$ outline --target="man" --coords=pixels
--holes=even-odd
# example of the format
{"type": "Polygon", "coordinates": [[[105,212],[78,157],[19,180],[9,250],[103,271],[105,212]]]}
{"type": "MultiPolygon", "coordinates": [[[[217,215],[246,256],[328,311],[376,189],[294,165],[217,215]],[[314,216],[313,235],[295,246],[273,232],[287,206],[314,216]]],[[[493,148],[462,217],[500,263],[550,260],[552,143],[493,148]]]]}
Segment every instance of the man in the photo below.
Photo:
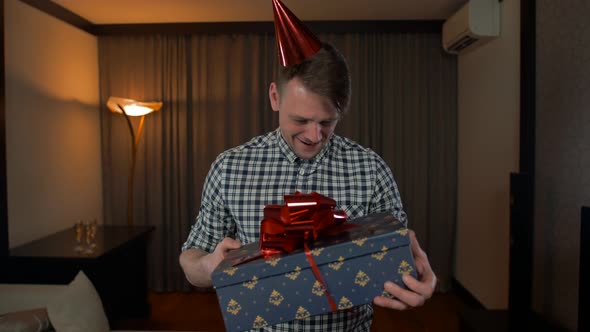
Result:
{"type": "MultiPolygon", "coordinates": [[[[405,224],[406,220],[397,186],[388,165],[376,153],[334,133],[337,124],[348,108],[350,99],[350,77],[346,60],[331,44],[319,43],[320,49],[296,64],[280,67],[277,81],[270,84],[269,97],[273,111],[279,112],[279,129],[254,138],[249,142],[224,152],[214,162],[205,182],[199,214],[180,255],[180,263],[189,282],[198,287],[212,287],[211,274],[229,250],[238,248],[243,244],[258,241],[260,222],[263,218],[263,205],[282,204],[284,195],[298,191],[306,193],[314,191],[334,199],[337,203],[337,209],[344,210],[351,219],[373,213],[388,211],[405,224]]],[[[419,280],[407,275],[403,279],[409,291],[391,282],[385,283],[384,288],[393,298],[378,296],[372,301],[376,305],[400,310],[421,305],[434,293],[436,278],[423,251],[412,232],[412,248],[419,280]]],[[[371,325],[373,310],[371,304],[280,324],[268,329],[280,331],[368,331],[371,325]]]]}

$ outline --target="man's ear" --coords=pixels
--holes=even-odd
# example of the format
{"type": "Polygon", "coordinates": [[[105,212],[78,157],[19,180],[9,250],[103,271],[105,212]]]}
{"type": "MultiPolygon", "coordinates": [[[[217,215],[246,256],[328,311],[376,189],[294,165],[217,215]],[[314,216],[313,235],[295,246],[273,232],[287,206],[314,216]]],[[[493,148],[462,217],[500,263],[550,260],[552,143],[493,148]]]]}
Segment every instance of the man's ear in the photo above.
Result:
{"type": "Polygon", "coordinates": [[[280,97],[277,84],[273,81],[270,85],[269,90],[269,97],[271,105],[271,108],[275,111],[279,111],[280,99],[280,97]]]}

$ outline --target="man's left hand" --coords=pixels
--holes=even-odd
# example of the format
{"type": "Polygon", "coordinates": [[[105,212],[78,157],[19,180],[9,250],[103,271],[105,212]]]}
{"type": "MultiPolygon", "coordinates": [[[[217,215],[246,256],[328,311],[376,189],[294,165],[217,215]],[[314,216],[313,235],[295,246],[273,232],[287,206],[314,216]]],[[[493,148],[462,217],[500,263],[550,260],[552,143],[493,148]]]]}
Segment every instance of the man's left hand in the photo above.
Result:
{"type": "Polygon", "coordinates": [[[378,296],[374,298],[374,304],[383,307],[399,310],[404,310],[410,308],[421,306],[433,295],[437,283],[437,279],[430,265],[426,254],[421,248],[417,240],[414,232],[410,230],[411,248],[413,254],[418,276],[418,279],[408,275],[403,276],[402,280],[409,289],[405,289],[390,281],[386,282],[384,286],[385,291],[392,295],[392,298],[378,296]]]}

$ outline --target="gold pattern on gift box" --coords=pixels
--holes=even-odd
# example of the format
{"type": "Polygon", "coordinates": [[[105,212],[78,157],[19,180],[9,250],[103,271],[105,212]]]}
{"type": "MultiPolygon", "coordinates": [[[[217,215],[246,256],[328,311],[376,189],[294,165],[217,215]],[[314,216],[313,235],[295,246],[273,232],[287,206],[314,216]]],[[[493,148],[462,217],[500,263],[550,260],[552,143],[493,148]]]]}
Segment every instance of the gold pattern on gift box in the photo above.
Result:
{"type": "Polygon", "coordinates": [[[345,259],[341,256],[340,256],[338,260],[338,262],[329,263],[328,266],[330,268],[336,271],[337,271],[341,268],[343,264],[345,259]]]}
{"type": "Polygon", "coordinates": [[[398,268],[398,274],[404,275],[408,275],[413,271],[413,267],[407,262],[404,260],[403,260],[398,268]]]}
{"type": "Polygon", "coordinates": [[[282,302],[284,299],[284,297],[278,291],[274,290],[273,290],[269,298],[269,302],[274,305],[277,306],[279,306],[282,302]]]}
{"type": "Polygon", "coordinates": [[[279,263],[280,259],[279,257],[275,258],[274,258],[266,260],[266,263],[274,267],[279,263]]]}
{"type": "Polygon", "coordinates": [[[245,287],[251,290],[256,286],[258,282],[258,278],[255,276],[254,276],[251,281],[244,282],[243,285],[245,287]]]}
{"type": "Polygon", "coordinates": [[[408,229],[406,228],[398,230],[394,233],[397,233],[403,236],[406,236],[408,233],[408,229]]]}
{"type": "Polygon", "coordinates": [[[316,280],[314,284],[312,289],[312,293],[318,296],[323,296],[326,290],[324,287],[320,282],[316,280]]]}
{"type": "Polygon", "coordinates": [[[370,280],[370,277],[365,273],[363,271],[359,271],[356,276],[355,280],[355,284],[365,287],[370,280]]]}
{"type": "Polygon", "coordinates": [[[317,248],[312,250],[311,249],[311,253],[315,256],[316,256],[316,257],[320,255],[321,253],[325,248],[317,248]]]}
{"type": "Polygon", "coordinates": [[[242,308],[241,307],[239,303],[233,299],[231,299],[227,306],[226,311],[234,315],[237,315],[242,308]]]}
{"type": "Polygon", "coordinates": [[[348,309],[353,307],[353,304],[348,298],[344,297],[343,296],[339,302],[338,307],[339,310],[348,309]]]}
{"type": "Polygon", "coordinates": [[[233,276],[238,269],[237,267],[230,267],[232,268],[228,268],[224,270],[223,271],[223,272],[230,276],[233,276]]]}
{"type": "Polygon", "coordinates": [[[261,316],[257,316],[253,324],[253,328],[256,329],[258,329],[266,327],[268,324],[261,316]]]}
{"type": "Polygon", "coordinates": [[[295,319],[305,319],[309,317],[310,317],[310,315],[309,311],[304,308],[300,306],[296,313],[295,319]]]}
{"type": "Polygon", "coordinates": [[[299,276],[301,272],[301,268],[298,266],[297,266],[294,271],[295,272],[292,272],[285,274],[286,277],[292,280],[296,280],[299,276]]]}
{"type": "Polygon", "coordinates": [[[365,242],[366,242],[368,238],[364,237],[366,238],[356,239],[358,240],[353,240],[352,242],[360,247],[361,246],[363,246],[365,242]]]}
{"type": "Polygon", "coordinates": [[[376,260],[380,261],[384,258],[387,253],[388,249],[386,246],[383,246],[381,250],[381,252],[372,254],[371,257],[375,258],[376,260]]]}

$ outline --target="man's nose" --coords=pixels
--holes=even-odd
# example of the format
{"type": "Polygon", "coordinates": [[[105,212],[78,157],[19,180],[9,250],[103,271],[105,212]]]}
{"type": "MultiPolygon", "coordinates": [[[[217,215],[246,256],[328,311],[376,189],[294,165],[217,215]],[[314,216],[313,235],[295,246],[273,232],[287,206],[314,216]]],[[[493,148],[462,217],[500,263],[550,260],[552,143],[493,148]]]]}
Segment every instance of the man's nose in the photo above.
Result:
{"type": "Polygon", "coordinates": [[[306,131],[307,131],[306,136],[311,142],[312,143],[319,143],[322,139],[322,127],[320,124],[316,123],[310,123],[306,131]]]}

